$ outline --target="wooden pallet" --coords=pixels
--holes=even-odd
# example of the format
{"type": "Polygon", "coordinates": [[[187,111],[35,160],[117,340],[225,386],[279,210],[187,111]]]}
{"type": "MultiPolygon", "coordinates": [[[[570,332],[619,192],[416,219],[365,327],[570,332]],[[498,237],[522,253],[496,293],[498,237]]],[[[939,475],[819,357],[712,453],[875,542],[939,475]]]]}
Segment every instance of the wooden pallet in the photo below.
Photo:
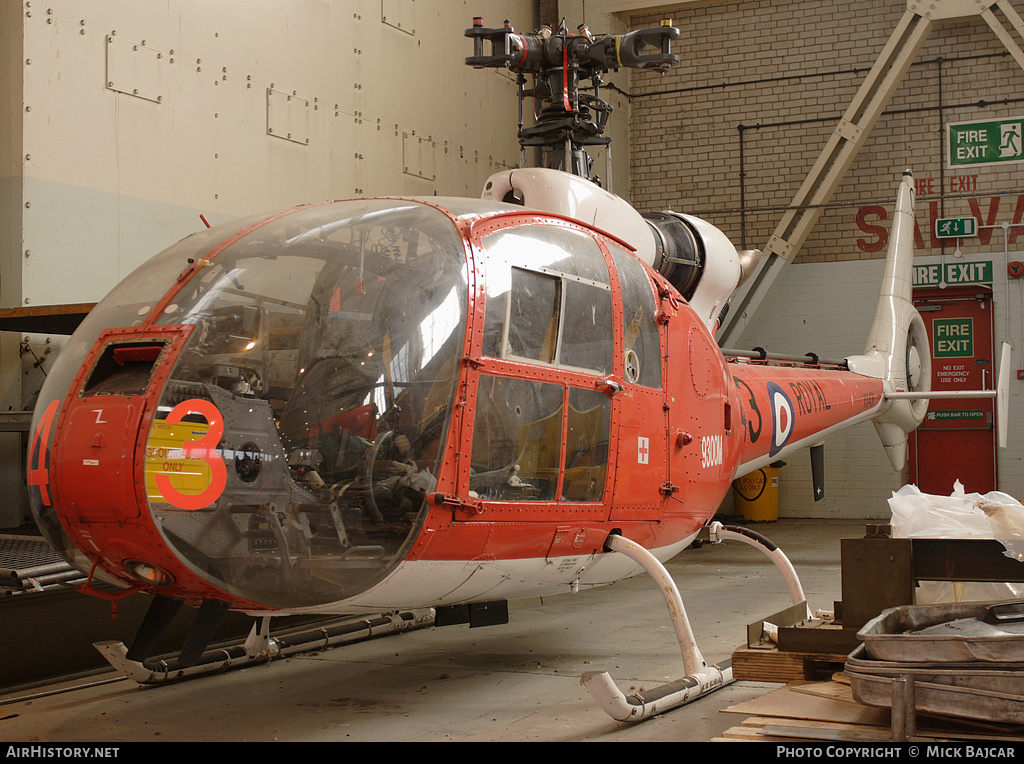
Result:
{"type": "Polygon", "coordinates": [[[827,678],[837,671],[841,671],[847,658],[846,654],[830,654],[810,652],[789,652],[781,651],[776,648],[760,648],[740,647],[732,653],[732,665],[733,677],[737,680],[783,683],[827,678]]]}
{"type": "MultiPolygon", "coordinates": [[[[849,682],[842,673],[837,673],[830,680],[817,682],[795,681],[765,695],[723,710],[745,717],[735,726],[728,729],[712,742],[812,742],[879,743],[893,740],[889,710],[866,706],[854,700],[849,682]]],[[[1001,725],[985,725],[948,719],[918,717],[916,741],[992,741],[1020,742],[1024,739],[1024,730],[1001,725]]]]}

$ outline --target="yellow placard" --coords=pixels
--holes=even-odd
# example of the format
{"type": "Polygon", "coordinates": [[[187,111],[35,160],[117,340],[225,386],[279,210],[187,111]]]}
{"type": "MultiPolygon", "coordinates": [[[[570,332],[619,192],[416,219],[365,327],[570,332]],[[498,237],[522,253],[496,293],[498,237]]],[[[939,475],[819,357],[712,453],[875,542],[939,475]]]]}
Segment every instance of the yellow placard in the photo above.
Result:
{"type": "Polygon", "coordinates": [[[150,502],[167,502],[156,484],[156,475],[167,475],[174,488],[182,494],[199,494],[210,485],[212,478],[210,466],[205,459],[184,456],[184,446],[186,442],[202,440],[209,431],[209,424],[188,422],[172,424],[157,421],[153,424],[147,441],[144,472],[147,497],[150,502]]]}

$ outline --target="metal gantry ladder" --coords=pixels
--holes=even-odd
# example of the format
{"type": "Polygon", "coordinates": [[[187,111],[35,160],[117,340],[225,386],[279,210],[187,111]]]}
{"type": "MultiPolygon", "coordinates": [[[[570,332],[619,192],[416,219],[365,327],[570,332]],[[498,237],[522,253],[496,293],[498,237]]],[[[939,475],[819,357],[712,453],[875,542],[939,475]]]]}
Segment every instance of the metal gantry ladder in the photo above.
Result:
{"type": "Polygon", "coordinates": [[[1024,23],[1008,0],[908,0],[907,8],[883,49],[762,252],[757,270],[734,297],[732,306],[718,336],[720,346],[735,346],[785,265],[791,263],[813,228],[822,210],[849,169],[931,31],[937,23],[981,16],[1018,64],[1024,69],[1024,52],[992,10],[997,8],[1020,37],[1024,39],[1024,23]]]}

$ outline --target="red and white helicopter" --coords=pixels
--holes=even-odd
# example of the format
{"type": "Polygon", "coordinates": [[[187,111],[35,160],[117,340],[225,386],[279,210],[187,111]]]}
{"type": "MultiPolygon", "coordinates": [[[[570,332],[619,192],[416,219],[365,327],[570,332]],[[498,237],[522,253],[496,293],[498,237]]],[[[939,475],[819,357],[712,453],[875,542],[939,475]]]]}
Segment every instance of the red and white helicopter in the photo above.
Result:
{"type": "MultiPolygon", "coordinates": [[[[477,621],[502,620],[507,600],[586,590],[649,570],[666,584],[688,679],[639,698],[626,699],[605,674],[585,677],[592,692],[616,719],[638,719],[688,701],[731,680],[730,669],[705,664],[692,637],[677,590],[662,566],[710,524],[733,479],[859,422],[874,421],[896,468],[903,464],[906,436],[923,418],[929,377],[927,335],[910,299],[914,190],[908,174],[900,185],[884,282],[866,351],[837,365],[726,358],[713,338],[717,321],[744,273],[745,261],[721,231],[701,219],[669,212],[644,216],[585,177],[545,167],[502,171],[487,181],[483,198],[363,199],[317,204],[236,221],[196,233],[145,263],[98,304],[61,352],[40,395],[32,427],[28,474],[34,515],[45,537],[69,562],[91,575],[83,590],[113,599],[141,590],[156,597],[135,645],[118,645],[108,657],[127,671],[141,667],[154,640],[181,602],[199,608],[198,637],[186,644],[178,668],[195,664],[217,619],[229,609],[257,615],[253,653],[267,647],[266,617],[300,613],[367,614],[428,606],[441,615],[463,607],[477,621]],[[95,587],[98,580],[117,586],[115,595],[95,587]]],[[[714,522],[711,536],[762,542],[714,522]]]]}

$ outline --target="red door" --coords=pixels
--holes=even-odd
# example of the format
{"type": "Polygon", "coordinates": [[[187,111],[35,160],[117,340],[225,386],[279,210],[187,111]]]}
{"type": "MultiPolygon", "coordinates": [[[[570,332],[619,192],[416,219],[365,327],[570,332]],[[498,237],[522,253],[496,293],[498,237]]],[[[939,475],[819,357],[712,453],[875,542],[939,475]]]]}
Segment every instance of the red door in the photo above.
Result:
{"type": "MultiPolygon", "coordinates": [[[[951,495],[956,479],[961,482],[966,492],[984,494],[997,488],[994,399],[957,398],[953,399],[931,399],[924,423],[910,436],[909,481],[926,494],[951,495]]],[[[970,390],[993,389],[996,383],[991,290],[986,287],[971,286],[940,289],[914,289],[914,300],[928,329],[932,348],[932,390],[970,390]]]]}

